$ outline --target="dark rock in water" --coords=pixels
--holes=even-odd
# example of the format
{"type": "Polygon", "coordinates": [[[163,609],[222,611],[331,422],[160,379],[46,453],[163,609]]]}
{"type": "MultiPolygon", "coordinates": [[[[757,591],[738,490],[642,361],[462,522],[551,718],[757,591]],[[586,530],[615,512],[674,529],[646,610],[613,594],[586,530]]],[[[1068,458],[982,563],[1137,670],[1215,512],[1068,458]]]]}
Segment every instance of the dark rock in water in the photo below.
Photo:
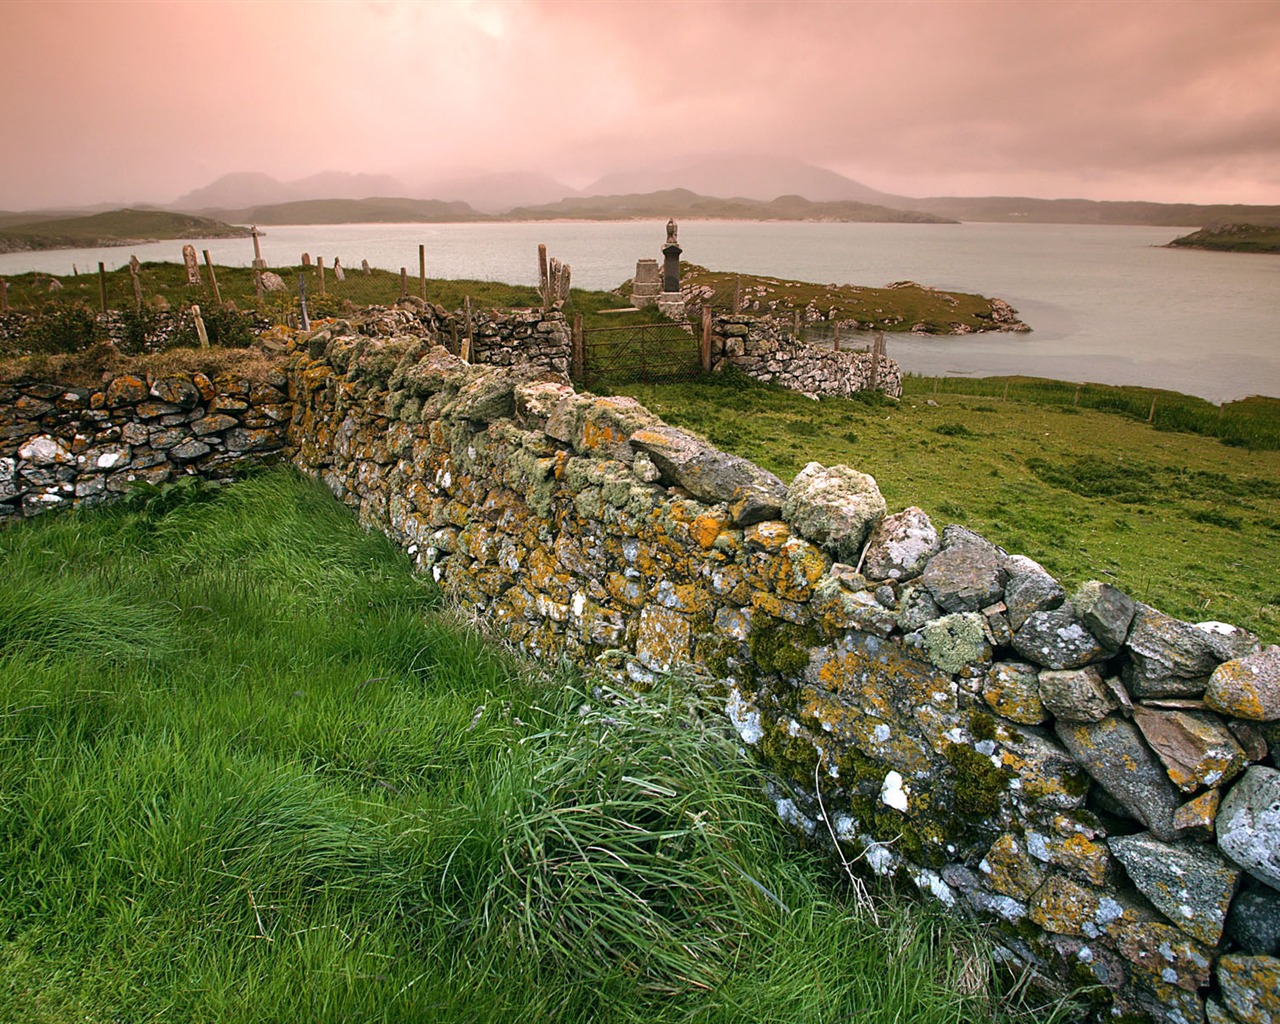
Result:
{"type": "Polygon", "coordinates": [[[1250,767],[1222,801],[1216,823],[1218,846],[1226,855],[1246,869],[1253,877],[1280,891],[1280,771],[1257,765],[1250,767]]]}
{"type": "Polygon", "coordinates": [[[1084,583],[1072,598],[1071,603],[1076,615],[1109,651],[1117,650],[1125,641],[1136,610],[1136,604],[1131,598],[1113,586],[1099,581],[1089,581],[1084,583]]]}
{"type": "Polygon", "coordinates": [[[1163,766],[1145,745],[1136,727],[1114,714],[1096,723],[1056,722],[1056,735],[1074,758],[1101,787],[1124,808],[1129,816],[1143,823],[1159,840],[1172,841],[1177,838],[1173,822],[1180,803],[1178,792],[1168,778],[1163,766]]]}
{"type": "Polygon", "coordinates": [[[1057,670],[1081,668],[1104,657],[1106,652],[1096,638],[1069,610],[1034,612],[1014,635],[1013,647],[1024,658],[1046,668],[1057,670]]]}
{"type": "Polygon", "coordinates": [[[951,613],[978,611],[1001,600],[1003,593],[1005,575],[996,549],[990,544],[958,543],[946,548],[930,559],[921,577],[921,582],[941,608],[951,613]]]}
{"type": "Polygon", "coordinates": [[[1139,699],[1162,697],[1199,697],[1204,691],[1208,677],[1219,664],[1206,634],[1191,624],[1177,620],[1148,606],[1139,604],[1126,641],[1132,664],[1126,679],[1132,696],[1139,699]]]}
{"type": "Polygon", "coordinates": [[[1280,956],[1280,892],[1260,885],[1254,885],[1238,894],[1233,902],[1226,923],[1226,934],[1245,954],[1254,955],[1280,956]]]}
{"type": "Polygon", "coordinates": [[[1106,842],[1138,889],[1175,925],[1192,937],[1211,946],[1216,946],[1221,936],[1228,912],[1241,872],[1225,860],[1213,847],[1197,844],[1166,844],[1146,835],[1112,837],[1106,842]]]}

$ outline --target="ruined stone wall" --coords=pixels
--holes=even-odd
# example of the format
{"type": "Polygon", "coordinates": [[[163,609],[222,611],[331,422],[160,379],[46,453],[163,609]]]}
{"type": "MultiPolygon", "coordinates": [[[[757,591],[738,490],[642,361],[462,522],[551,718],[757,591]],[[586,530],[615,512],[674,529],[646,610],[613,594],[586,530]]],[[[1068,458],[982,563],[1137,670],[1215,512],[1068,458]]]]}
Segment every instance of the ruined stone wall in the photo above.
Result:
{"type": "Polygon", "coordinates": [[[159,485],[189,474],[212,479],[228,478],[282,450],[291,411],[285,374],[279,370],[262,382],[231,375],[210,378],[202,373],[179,373],[158,377],[119,375],[94,387],[66,386],[33,379],[0,386],[0,520],[82,505],[88,507],[122,494],[141,482],[159,485]]]}
{"type": "MultiPolygon", "coordinates": [[[[628,398],[579,396],[561,375],[528,363],[509,368],[467,365],[423,335],[364,336],[331,323],[289,345],[286,404],[241,388],[242,413],[288,412],[288,451],[301,468],[320,477],[360,518],[400,543],[452,600],[483,616],[534,657],[568,657],[644,687],[673,674],[696,674],[723,695],[730,722],[773,771],[775,808],[792,828],[873,872],[900,880],[952,909],[987,920],[1006,957],[1059,988],[1093,984],[1097,1020],[1132,1011],[1167,1021],[1260,1024],[1280,1018],[1280,651],[1229,625],[1181,623],[1101,582],[1070,594],[1031,558],[1010,554],[958,525],[938,530],[918,508],[887,514],[874,480],[847,468],[811,464],[790,484],[667,424],[628,398]]],[[[113,443],[152,459],[163,428],[204,446],[196,425],[212,414],[219,382],[118,379],[102,390],[68,397],[29,388],[7,392],[8,440],[20,460],[5,479],[36,477],[65,496],[96,476],[105,492],[117,487],[113,443]]],[[[251,425],[243,418],[196,460],[161,454],[169,473],[216,466],[251,425]]]]}
{"type": "Polygon", "coordinates": [[[713,368],[722,363],[730,364],[756,379],[810,395],[822,397],[846,397],[866,390],[879,390],[892,397],[900,397],[902,388],[901,372],[897,362],[886,357],[875,363],[870,352],[850,351],[837,352],[808,345],[792,336],[790,323],[775,318],[744,315],[717,315],[713,317],[711,351],[713,368]]]}

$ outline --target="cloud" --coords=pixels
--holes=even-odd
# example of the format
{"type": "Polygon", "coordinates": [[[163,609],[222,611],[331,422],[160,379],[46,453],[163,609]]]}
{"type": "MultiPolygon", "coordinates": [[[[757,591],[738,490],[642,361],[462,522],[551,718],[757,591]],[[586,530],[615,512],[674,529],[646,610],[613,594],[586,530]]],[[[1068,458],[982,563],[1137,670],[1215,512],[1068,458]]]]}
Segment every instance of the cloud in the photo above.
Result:
{"type": "Polygon", "coordinates": [[[0,206],[131,198],[166,201],[227,171],[253,168],[287,179],[329,169],[428,176],[461,167],[540,171],[581,181],[609,171],[731,152],[779,152],[843,171],[885,190],[920,194],[1018,192],[1027,194],[1280,203],[1280,111],[1280,2],[944,3],[448,2],[284,3],[19,3],[5,7],[10,40],[0,82],[11,102],[3,117],[9,160],[0,180],[0,206]]]}

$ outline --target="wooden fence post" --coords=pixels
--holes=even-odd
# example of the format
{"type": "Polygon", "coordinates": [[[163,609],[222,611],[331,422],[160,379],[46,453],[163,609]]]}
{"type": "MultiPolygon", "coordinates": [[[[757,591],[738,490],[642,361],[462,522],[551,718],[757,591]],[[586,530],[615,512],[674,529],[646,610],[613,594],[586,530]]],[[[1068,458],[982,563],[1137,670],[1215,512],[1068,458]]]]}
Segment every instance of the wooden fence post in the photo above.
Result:
{"type": "Polygon", "coordinates": [[[540,243],[538,247],[540,291],[542,296],[544,310],[550,307],[550,287],[547,254],[547,245],[540,243]]]}
{"type": "Polygon", "coordinates": [[[704,302],[702,309],[702,327],[700,357],[702,371],[708,374],[711,370],[711,346],[712,314],[710,306],[704,302]]]}
{"type": "Polygon", "coordinates": [[[732,311],[736,316],[741,310],[741,279],[740,275],[735,275],[735,282],[732,311]]]}
{"type": "Polygon", "coordinates": [[[879,382],[879,374],[884,348],[884,339],[883,332],[877,331],[873,340],[871,365],[869,379],[869,390],[873,391],[877,389],[879,382]]]}
{"type": "Polygon", "coordinates": [[[101,311],[107,313],[107,291],[105,267],[103,262],[98,262],[101,311]]]}
{"type": "Polygon", "coordinates": [[[400,270],[401,289],[399,298],[404,301],[408,296],[407,268],[403,267],[400,270]]]}
{"type": "Polygon", "coordinates": [[[840,322],[837,320],[834,325],[833,342],[833,352],[838,353],[841,351],[840,331],[840,322]]]}
{"type": "Polygon", "coordinates": [[[215,302],[220,309],[222,305],[222,301],[219,287],[209,250],[205,249],[203,255],[210,279],[213,290],[215,302]]]}
{"type": "Polygon", "coordinates": [[[10,312],[8,297],[8,290],[9,286],[8,281],[0,278],[0,313],[7,314],[10,312]]]}
{"type": "Polygon", "coordinates": [[[465,330],[460,357],[464,362],[472,362],[473,332],[470,295],[465,295],[464,300],[464,326],[465,330]]]}
{"type": "Polygon", "coordinates": [[[1073,403],[1073,407],[1078,407],[1080,399],[1082,384],[1077,384],[1074,397],[1073,403]]]}
{"type": "Polygon", "coordinates": [[[419,244],[418,250],[419,256],[420,280],[420,297],[425,301],[427,297],[425,255],[425,244],[419,244]]]}
{"type": "Polygon", "coordinates": [[[318,273],[318,278],[319,292],[320,296],[326,296],[326,286],[324,262],[323,256],[316,256],[316,265],[318,273]]]}
{"type": "Polygon", "coordinates": [[[1147,421],[1149,423],[1154,423],[1154,416],[1156,409],[1157,396],[1153,396],[1147,421]]]}
{"type": "Polygon", "coordinates": [[[800,336],[801,314],[801,310],[797,309],[794,311],[793,324],[793,339],[799,341],[800,336]]]}
{"type": "Polygon", "coordinates": [[[583,377],[585,351],[584,342],[583,317],[580,312],[575,312],[573,324],[571,366],[570,370],[571,380],[581,381],[583,377]]]}

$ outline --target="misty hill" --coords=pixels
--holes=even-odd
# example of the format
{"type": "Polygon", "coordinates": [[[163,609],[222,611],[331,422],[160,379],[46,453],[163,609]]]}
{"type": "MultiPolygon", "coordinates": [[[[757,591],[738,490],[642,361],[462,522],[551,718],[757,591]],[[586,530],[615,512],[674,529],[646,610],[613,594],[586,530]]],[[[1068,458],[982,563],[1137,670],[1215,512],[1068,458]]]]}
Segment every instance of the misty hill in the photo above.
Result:
{"type": "Polygon", "coordinates": [[[509,173],[489,173],[431,181],[414,190],[419,195],[464,202],[479,212],[496,214],[521,206],[550,203],[575,194],[576,190],[546,175],[513,172],[509,173]]]}
{"type": "Polygon", "coordinates": [[[944,217],[926,212],[897,210],[878,205],[852,201],[814,202],[797,195],[786,195],[767,201],[744,198],[722,199],[703,195],[681,188],[641,194],[573,197],[552,204],[515,208],[499,219],[527,220],[583,219],[594,220],[689,218],[759,220],[918,223],[954,223],[944,217]]]}
{"type": "Polygon", "coordinates": [[[287,184],[261,172],[237,172],[224,175],[208,185],[188,193],[170,204],[173,209],[204,213],[214,211],[234,210],[314,199],[357,199],[370,196],[403,194],[406,188],[395,179],[384,175],[354,174],[343,172],[322,172],[287,184]]]}
{"type": "Polygon", "coordinates": [[[1042,199],[1023,197],[934,197],[922,199],[899,197],[897,202],[905,208],[930,212],[964,221],[1169,226],[1205,226],[1215,222],[1230,221],[1280,225],[1280,206],[1170,204],[1136,201],[1099,201],[1080,199],[1042,199]]]}
{"type": "Polygon", "coordinates": [[[440,223],[488,219],[464,202],[385,197],[358,199],[318,199],[262,205],[241,210],[220,211],[221,216],[237,223],[262,225],[368,223],[440,223]]]}
{"type": "Polygon", "coordinates": [[[0,230],[0,252],[5,252],[126,245],[134,242],[166,239],[243,237],[249,234],[247,230],[210,218],[155,210],[124,209],[94,215],[57,219],[46,219],[8,225],[0,230]]]}
{"type": "Polygon", "coordinates": [[[815,202],[849,201],[901,208],[905,199],[874,190],[850,178],[791,157],[779,156],[744,155],[733,157],[709,159],[660,171],[631,171],[608,174],[580,191],[584,195],[618,195],[684,189],[706,196],[730,196],[769,201],[777,196],[798,195],[815,202]]]}

